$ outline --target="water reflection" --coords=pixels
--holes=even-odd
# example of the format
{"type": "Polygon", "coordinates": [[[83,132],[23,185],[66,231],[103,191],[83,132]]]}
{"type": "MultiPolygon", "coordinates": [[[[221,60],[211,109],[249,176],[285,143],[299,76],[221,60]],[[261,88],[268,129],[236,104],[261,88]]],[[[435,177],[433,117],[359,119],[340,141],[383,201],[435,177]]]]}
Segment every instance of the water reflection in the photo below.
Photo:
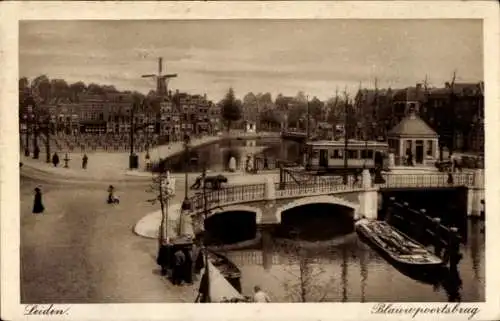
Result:
{"type": "Polygon", "coordinates": [[[198,172],[202,170],[205,163],[208,169],[215,171],[227,170],[230,157],[235,157],[237,163],[237,167],[240,168],[244,165],[247,155],[265,156],[271,159],[285,159],[291,161],[296,161],[300,160],[300,156],[301,145],[295,142],[287,141],[282,141],[278,139],[257,139],[255,140],[222,140],[218,142],[195,148],[190,150],[188,159],[191,160],[189,166],[185,166],[185,156],[181,154],[168,159],[167,162],[173,172],[185,171],[198,172]]]}
{"type": "MultiPolygon", "coordinates": [[[[230,252],[226,254],[241,268],[243,275],[242,283],[244,291],[250,291],[255,284],[263,285],[276,301],[287,302],[291,300],[286,292],[284,284],[290,281],[291,271],[296,276],[305,262],[310,265],[310,270],[314,272],[316,280],[310,280],[308,284],[324,285],[323,290],[327,292],[322,300],[332,302],[382,302],[386,301],[425,302],[458,302],[462,301],[473,302],[484,301],[484,279],[480,276],[484,274],[484,241],[480,234],[471,229],[469,244],[462,246],[463,259],[457,270],[444,269],[434,277],[429,279],[422,278],[415,274],[404,273],[388,263],[369,247],[359,241],[355,235],[346,235],[330,242],[311,242],[301,243],[303,245],[315,243],[316,246],[309,246],[307,251],[299,252],[308,259],[298,257],[284,250],[282,244],[277,240],[270,242],[262,249],[230,252]],[[360,274],[351,272],[360,270],[360,274]]],[[[294,297],[297,302],[302,301],[294,297]]]]}

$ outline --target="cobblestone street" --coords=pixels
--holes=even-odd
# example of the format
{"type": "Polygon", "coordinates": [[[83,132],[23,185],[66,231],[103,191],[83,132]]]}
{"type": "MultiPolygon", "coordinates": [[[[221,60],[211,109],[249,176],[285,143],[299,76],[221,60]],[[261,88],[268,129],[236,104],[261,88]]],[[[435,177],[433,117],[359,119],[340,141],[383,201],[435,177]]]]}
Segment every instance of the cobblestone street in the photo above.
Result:
{"type": "Polygon", "coordinates": [[[146,202],[152,195],[145,192],[144,186],[130,186],[117,191],[121,201],[119,205],[111,206],[105,203],[106,189],[87,189],[83,186],[42,187],[44,194],[43,200],[46,210],[43,215],[35,215],[31,213],[35,182],[24,179],[21,183],[21,303],[68,303],[185,302],[193,302],[196,296],[197,287],[175,287],[167,280],[160,276],[156,260],[157,244],[155,240],[147,239],[135,235],[132,231],[134,224],[147,213],[157,210],[157,206],[153,206],[146,202]]]}

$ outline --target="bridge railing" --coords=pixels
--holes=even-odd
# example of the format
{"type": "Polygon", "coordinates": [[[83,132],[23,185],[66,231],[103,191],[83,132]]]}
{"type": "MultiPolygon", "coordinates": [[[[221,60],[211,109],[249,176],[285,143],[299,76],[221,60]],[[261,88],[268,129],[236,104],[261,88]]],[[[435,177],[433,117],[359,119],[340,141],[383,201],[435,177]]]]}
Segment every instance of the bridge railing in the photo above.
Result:
{"type": "Polygon", "coordinates": [[[312,195],[332,192],[357,190],[362,189],[362,183],[361,178],[356,179],[356,176],[348,176],[347,184],[344,184],[343,177],[337,176],[317,176],[311,179],[297,182],[293,181],[284,183],[275,183],[276,193],[277,198],[289,197],[305,195],[312,195]]]}
{"type": "Polygon", "coordinates": [[[458,186],[472,186],[474,183],[474,173],[456,173],[452,174],[453,178],[450,183],[448,174],[444,173],[414,174],[393,174],[389,173],[383,175],[385,182],[384,184],[375,184],[380,187],[396,188],[413,187],[417,188],[422,187],[435,187],[458,186]]]}
{"type": "MultiPolygon", "coordinates": [[[[206,191],[207,209],[213,209],[214,207],[243,202],[256,201],[264,199],[265,191],[265,184],[251,184],[247,185],[240,185],[232,186],[215,190],[206,191]]],[[[198,193],[190,198],[192,209],[196,211],[201,211],[204,207],[204,198],[203,193],[198,193]]]]}

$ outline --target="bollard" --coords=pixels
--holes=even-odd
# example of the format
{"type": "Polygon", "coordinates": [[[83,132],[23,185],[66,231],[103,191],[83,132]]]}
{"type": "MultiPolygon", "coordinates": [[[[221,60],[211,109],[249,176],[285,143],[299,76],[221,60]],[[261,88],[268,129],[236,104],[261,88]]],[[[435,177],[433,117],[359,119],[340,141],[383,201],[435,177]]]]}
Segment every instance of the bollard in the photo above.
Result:
{"type": "Polygon", "coordinates": [[[65,163],[64,168],[69,168],[69,167],[68,163],[70,159],[69,158],[67,152],[65,155],[64,161],[65,163]]]}
{"type": "Polygon", "coordinates": [[[434,249],[435,255],[441,258],[442,254],[442,243],[440,229],[441,231],[441,219],[438,217],[434,217],[432,220],[434,224],[433,231],[434,229],[434,249]]]}

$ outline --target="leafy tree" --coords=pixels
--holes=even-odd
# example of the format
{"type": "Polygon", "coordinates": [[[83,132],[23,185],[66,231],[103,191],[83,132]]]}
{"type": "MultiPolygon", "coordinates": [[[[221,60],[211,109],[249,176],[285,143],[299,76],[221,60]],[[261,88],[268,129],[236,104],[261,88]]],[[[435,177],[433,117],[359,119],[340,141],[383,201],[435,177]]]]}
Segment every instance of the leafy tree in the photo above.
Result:
{"type": "Polygon", "coordinates": [[[325,104],[316,97],[314,97],[309,103],[309,113],[311,118],[317,121],[321,121],[324,120],[323,114],[324,106],[325,104]]]}
{"type": "Polygon", "coordinates": [[[46,75],[42,75],[37,77],[32,81],[31,86],[32,90],[36,95],[40,97],[43,102],[47,102],[50,100],[51,96],[51,84],[49,79],[46,75]]]}
{"type": "Polygon", "coordinates": [[[65,80],[61,79],[53,79],[50,81],[51,91],[51,98],[70,98],[71,96],[69,89],[69,87],[65,80]]]}
{"type": "Polygon", "coordinates": [[[242,105],[241,101],[237,100],[234,93],[234,89],[230,88],[225,97],[221,102],[221,113],[222,117],[227,124],[227,130],[229,131],[232,123],[237,121],[241,119],[242,113],[241,109],[242,105]]]}
{"type": "Polygon", "coordinates": [[[277,127],[281,125],[282,119],[280,112],[275,109],[267,108],[260,112],[260,118],[261,122],[267,126],[269,128],[273,127],[277,127]]]}
{"type": "Polygon", "coordinates": [[[78,81],[78,82],[70,84],[69,86],[69,90],[71,94],[71,99],[76,102],[80,101],[79,100],[79,95],[85,92],[86,88],[86,84],[81,81],[78,81]]]}
{"type": "Polygon", "coordinates": [[[25,77],[21,77],[19,80],[19,91],[23,91],[28,88],[29,88],[29,80],[25,77]]]}
{"type": "Polygon", "coordinates": [[[102,89],[100,85],[93,83],[92,83],[88,85],[87,90],[89,93],[96,94],[104,94],[104,90],[102,89]]]}

